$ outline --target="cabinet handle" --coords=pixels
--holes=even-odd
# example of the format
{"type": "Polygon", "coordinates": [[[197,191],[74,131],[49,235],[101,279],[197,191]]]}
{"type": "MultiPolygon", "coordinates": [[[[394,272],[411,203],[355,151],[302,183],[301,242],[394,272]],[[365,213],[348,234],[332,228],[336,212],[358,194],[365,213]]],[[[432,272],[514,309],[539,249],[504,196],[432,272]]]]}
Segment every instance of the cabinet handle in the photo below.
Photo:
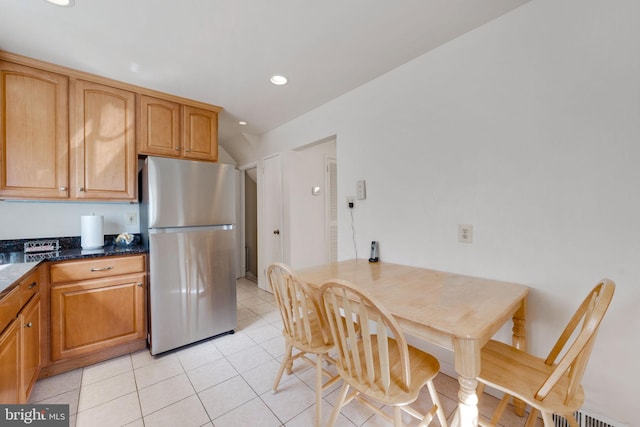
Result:
{"type": "Polygon", "coordinates": [[[138,282],[137,285],[138,287],[142,287],[144,285],[140,282],[138,282]]]}
{"type": "Polygon", "coordinates": [[[83,192],[84,190],[84,188],[83,187],[79,187],[78,190],[78,191],[83,192]]]}
{"type": "Polygon", "coordinates": [[[98,268],[91,268],[90,271],[93,272],[103,271],[112,270],[113,268],[113,266],[106,266],[108,267],[98,268]]]}
{"type": "Polygon", "coordinates": [[[38,283],[34,282],[33,283],[29,285],[29,289],[31,289],[37,286],[37,284],[38,283]]]}
{"type": "Polygon", "coordinates": [[[180,147],[175,147],[175,150],[180,150],[180,147]]]}
{"type": "Polygon", "coordinates": [[[66,186],[62,186],[58,189],[61,191],[67,191],[67,187],[66,186]]]}
{"type": "Polygon", "coordinates": [[[24,325],[24,326],[28,328],[31,328],[33,326],[32,323],[33,322],[29,322],[24,325]]]}

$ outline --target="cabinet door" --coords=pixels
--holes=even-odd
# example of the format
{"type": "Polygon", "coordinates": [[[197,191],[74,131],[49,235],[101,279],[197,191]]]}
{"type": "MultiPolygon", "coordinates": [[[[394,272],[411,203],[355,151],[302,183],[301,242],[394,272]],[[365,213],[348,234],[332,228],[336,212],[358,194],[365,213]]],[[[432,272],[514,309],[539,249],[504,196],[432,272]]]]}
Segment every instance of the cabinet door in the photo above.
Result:
{"type": "Polygon", "coordinates": [[[0,61],[0,103],[2,107],[0,117],[0,196],[6,197],[59,199],[68,197],[68,159],[69,147],[68,124],[68,80],[65,76],[7,62],[0,61]]]}
{"type": "Polygon", "coordinates": [[[40,349],[41,335],[41,324],[40,320],[41,312],[40,295],[36,294],[25,307],[22,312],[20,318],[20,325],[22,329],[22,348],[21,359],[22,363],[21,386],[21,390],[22,402],[26,403],[40,372],[41,364],[41,353],[40,349]]]}
{"type": "Polygon", "coordinates": [[[108,278],[51,286],[50,294],[51,314],[51,355],[53,361],[87,354],[146,337],[145,308],[145,273],[118,277],[108,278]]]}
{"type": "Polygon", "coordinates": [[[217,161],[218,155],[218,145],[217,141],[218,131],[218,117],[217,112],[202,109],[189,106],[183,106],[183,158],[200,160],[217,161]]]}
{"type": "Polygon", "coordinates": [[[181,155],[180,131],[180,105],[174,102],[160,99],[144,95],[140,95],[139,101],[138,132],[138,152],[142,154],[178,157],[181,155]]]}
{"type": "Polygon", "coordinates": [[[20,330],[19,319],[15,319],[4,331],[0,336],[0,402],[4,404],[16,404],[20,402],[20,368],[19,370],[20,344],[19,336],[20,330]]]}
{"type": "Polygon", "coordinates": [[[76,172],[71,194],[75,199],[135,200],[137,192],[136,178],[137,170],[137,163],[135,145],[135,93],[87,81],[79,80],[74,82],[75,104],[73,119],[74,138],[73,143],[72,170],[76,172]]]}

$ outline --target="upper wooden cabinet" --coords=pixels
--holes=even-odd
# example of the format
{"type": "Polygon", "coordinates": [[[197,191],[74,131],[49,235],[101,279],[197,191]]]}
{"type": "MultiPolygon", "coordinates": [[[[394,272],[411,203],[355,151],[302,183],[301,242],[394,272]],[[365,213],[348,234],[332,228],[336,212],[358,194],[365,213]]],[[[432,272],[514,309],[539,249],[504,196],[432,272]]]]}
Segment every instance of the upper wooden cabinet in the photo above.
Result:
{"type": "Polygon", "coordinates": [[[69,188],[68,78],[62,75],[0,60],[0,175],[0,196],[6,197],[64,199],[69,197],[69,188]]]}
{"type": "Polygon", "coordinates": [[[2,143],[0,151],[0,197],[32,199],[74,199],[124,201],[134,201],[137,197],[137,166],[135,140],[135,93],[117,88],[73,78],[23,65],[0,61],[1,84],[0,101],[2,105],[0,124],[2,143]]]}
{"type": "Polygon", "coordinates": [[[72,170],[75,174],[71,195],[77,199],[135,200],[137,193],[136,175],[137,171],[137,161],[135,143],[135,93],[104,85],[82,80],[77,80],[72,83],[74,87],[75,108],[72,117],[73,140],[74,154],[72,158],[72,170]]]}
{"type": "Polygon", "coordinates": [[[141,154],[146,154],[162,156],[176,157],[181,155],[180,126],[181,117],[180,114],[180,104],[173,102],[149,96],[139,95],[138,138],[138,152],[141,154]]]}
{"type": "Polygon", "coordinates": [[[209,110],[141,94],[139,98],[138,143],[138,153],[142,154],[210,161],[217,161],[218,147],[217,141],[218,129],[218,116],[217,111],[209,110]]]}
{"type": "Polygon", "coordinates": [[[218,119],[217,112],[210,111],[199,108],[188,106],[183,106],[183,135],[184,157],[190,159],[217,161],[217,151],[218,119]]]}
{"type": "Polygon", "coordinates": [[[9,53],[0,51],[0,198],[58,200],[137,201],[137,154],[211,161],[218,161],[218,114],[221,107],[147,89],[9,53]]]}

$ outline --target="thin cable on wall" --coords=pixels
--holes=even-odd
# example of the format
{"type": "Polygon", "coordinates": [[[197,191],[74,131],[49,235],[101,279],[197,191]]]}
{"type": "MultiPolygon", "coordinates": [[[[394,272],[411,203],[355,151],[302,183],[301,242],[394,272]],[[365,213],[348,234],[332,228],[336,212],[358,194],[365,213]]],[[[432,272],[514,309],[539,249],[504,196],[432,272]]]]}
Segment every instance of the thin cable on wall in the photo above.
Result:
{"type": "Polygon", "coordinates": [[[354,223],[353,208],[350,209],[351,218],[351,222],[352,234],[353,242],[355,253],[355,258],[358,259],[358,254],[356,242],[355,229],[354,223]]]}

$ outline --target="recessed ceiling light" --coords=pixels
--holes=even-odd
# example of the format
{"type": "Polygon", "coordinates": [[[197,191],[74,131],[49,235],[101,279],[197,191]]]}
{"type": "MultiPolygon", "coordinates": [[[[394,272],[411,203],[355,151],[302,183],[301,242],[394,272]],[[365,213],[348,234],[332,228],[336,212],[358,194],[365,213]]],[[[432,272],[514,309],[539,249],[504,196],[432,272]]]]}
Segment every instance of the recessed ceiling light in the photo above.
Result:
{"type": "Polygon", "coordinates": [[[271,77],[270,81],[275,85],[283,85],[287,84],[287,80],[288,81],[286,77],[278,75],[275,75],[271,77]]]}
{"type": "Polygon", "coordinates": [[[45,0],[48,2],[55,5],[60,6],[66,7],[70,7],[74,5],[74,0],[45,0]]]}
{"type": "Polygon", "coordinates": [[[245,121],[239,121],[238,124],[242,126],[248,125],[247,124],[247,122],[245,121]]]}

